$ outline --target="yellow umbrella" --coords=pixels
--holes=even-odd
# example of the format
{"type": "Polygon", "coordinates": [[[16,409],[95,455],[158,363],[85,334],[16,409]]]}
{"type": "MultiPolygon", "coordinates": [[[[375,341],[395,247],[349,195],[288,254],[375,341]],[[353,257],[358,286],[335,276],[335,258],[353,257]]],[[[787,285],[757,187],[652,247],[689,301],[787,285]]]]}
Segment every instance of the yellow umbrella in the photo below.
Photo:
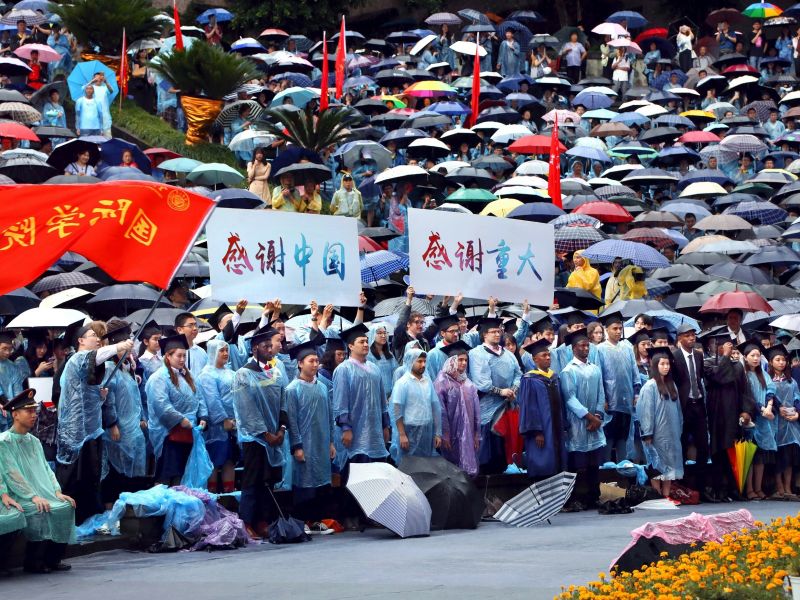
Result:
{"type": "Polygon", "coordinates": [[[524,204],[520,201],[512,198],[502,198],[489,203],[479,214],[485,216],[506,217],[512,210],[524,204]]]}

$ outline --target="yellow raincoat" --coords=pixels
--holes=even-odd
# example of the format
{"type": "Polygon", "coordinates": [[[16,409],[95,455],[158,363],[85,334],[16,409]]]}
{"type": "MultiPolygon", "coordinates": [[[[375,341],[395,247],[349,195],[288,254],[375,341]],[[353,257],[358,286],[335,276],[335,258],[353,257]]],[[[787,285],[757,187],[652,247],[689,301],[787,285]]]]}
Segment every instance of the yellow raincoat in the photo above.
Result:
{"type": "MultiPolygon", "coordinates": [[[[583,266],[579,267],[576,266],[574,271],[571,273],[567,283],[567,287],[580,288],[590,292],[599,299],[601,298],[601,289],[599,272],[595,268],[591,267],[590,261],[583,256],[583,266]]],[[[574,254],[575,257],[582,257],[582,251],[576,251],[574,254]]]]}

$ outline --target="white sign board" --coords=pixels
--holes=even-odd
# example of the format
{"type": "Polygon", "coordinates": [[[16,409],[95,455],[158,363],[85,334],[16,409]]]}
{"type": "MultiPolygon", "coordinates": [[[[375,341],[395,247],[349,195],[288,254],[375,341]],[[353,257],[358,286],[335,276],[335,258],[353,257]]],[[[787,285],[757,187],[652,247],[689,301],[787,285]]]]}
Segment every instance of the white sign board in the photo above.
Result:
{"type": "Polygon", "coordinates": [[[454,295],[460,292],[467,298],[487,298],[492,295],[502,301],[519,302],[527,300],[533,305],[549,307],[553,303],[555,258],[554,243],[554,231],[551,225],[504,218],[462,214],[446,211],[409,209],[408,216],[411,284],[418,294],[454,295]]]}
{"type": "Polygon", "coordinates": [[[323,304],[358,306],[361,286],[357,222],[354,218],[301,214],[272,210],[217,209],[212,214],[206,227],[213,298],[221,302],[234,303],[243,298],[258,303],[277,297],[287,304],[308,304],[312,299],[323,304]]]}
{"type": "Polygon", "coordinates": [[[35,399],[37,403],[46,402],[48,403],[52,401],[53,387],[53,377],[28,377],[28,386],[36,391],[35,399]]]}

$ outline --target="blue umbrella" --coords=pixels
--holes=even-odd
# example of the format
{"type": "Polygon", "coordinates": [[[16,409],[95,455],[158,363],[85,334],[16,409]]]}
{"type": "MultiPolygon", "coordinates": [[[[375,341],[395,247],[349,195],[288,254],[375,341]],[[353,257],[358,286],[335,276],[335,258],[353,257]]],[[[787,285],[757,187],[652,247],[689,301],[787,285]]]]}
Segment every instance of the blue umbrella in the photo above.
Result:
{"type": "Polygon", "coordinates": [[[635,11],[617,11],[609,16],[606,20],[608,22],[621,23],[626,20],[628,29],[637,29],[646,26],[648,23],[647,19],[642,15],[635,11]]]}
{"type": "Polygon", "coordinates": [[[655,278],[648,278],[644,280],[647,290],[647,297],[652,298],[658,296],[663,296],[669,293],[672,289],[668,283],[655,278]]]}
{"type": "Polygon", "coordinates": [[[270,104],[271,107],[276,108],[280,107],[283,103],[284,98],[291,98],[293,105],[299,108],[304,108],[311,100],[320,98],[320,94],[318,91],[306,88],[298,87],[291,87],[278,93],[273,99],[270,104]]]}
{"type": "Polygon", "coordinates": [[[440,114],[450,116],[465,115],[470,114],[471,110],[467,107],[459,102],[453,101],[444,101],[431,104],[427,110],[440,114]]]}
{"type": "Polygon", "coordinates": [[[723,213],[738,216],[752,223],[757,222],[763,225],[770,225],[784,222],[788,214],[785,210],[768,201],[745,201],[729,207],[723,213]]]}
{"type": "Polygon", "coordinates": [[[117,166],[104,169],[99,174],[100,178],[106,181],[156,181],[153,177],[144,173],[137,168],[127,167],[115,167],[117,166]]]}
{"type": "Polygon", "coordinates": [[[383,279],[396,272],[408,268],[409,262],[408,258],[396,253],[384,250],[380,250],[375,252],[364,254],[360,257],[361,273],[361,277],[362,283],[370,283],[383,279]]]}
{"type": "Polygon", "coordinates": [[[255,53],[266,52],[266,48],[256,40],[252,38],[244,38],[238,40],[231,44],[230,49],[233,52],[238,52],[255,50],[255,53]]]}
{"type": "Polygon", "coordinates": [[[576,146],[566,151],[566,155],[594,161],[604,162],[612,162],[610,157],[606,153],[599,149],[587,146],[576,146]]]}
{"type": "Polygon", "coordinates": [[[650,122],[650,119],[638,112],[633,111],[631,112],[626,112],[620,113],[612,118],[611,117],[611,122],[621,122],[628,126],[633,125],[639,125],[650,122]]]}
{"type": "Polygon", "coordinates": [[[734,192],[718,197],[714,200],[713,205],[714,208],[720,210],[744,202],[759,202],[764,200],[754,194],[738,192],[734,192]]]}
{"type": "Polygon", "coordinates": [[[615,239],[608,239],[594,244],[583,251],[583,257],[602,263],[612,263],[618,257],[629,260],[641,267],[646,269],[668,267],[670,262],[654,248],[645,244],[615,239]]]}
{"type": "Polygon", "coordinates": [[[200,161],[184,157],[180,157],[178,158],[168,159],[159,164],[159,169],[177,173],[188,173],[192,171],[203,163],[200,161]]]}
{"type": "Polygon", "coordinates": [[[307,75],[300,73],[286,72],[273,76],[272,80],[280,80],[285,79],[290,81],[292,86],[299,87],[312,87],[312,81],[307,75]]]}
{"type": "Polygon", "coordinates": [[[705,182],[712,182],[724,186],[733,183],[727,175],[722,171],[718,169],[697,169],[699,170],[690,171],[680,179],[677,186],[680,191],[692,183],[705,182]]]}
{"type": "Polygon", "coordinates": [[[233,20],[233,15],[227,10],[220,8],[212,8],[203,12],[197,17],[197,21],[202,24],[207,24],[209,21],[211,16],[215,16],[218,23],[227,22],[233,20]]]}
{"type": "Polygon", "coordinates": [[[101,160],[109,166],[114,166],[121,165],[123,152],[127,150],[131,152],[133,159],[139,170],[146,174],[151,174],[151,164],[148,158],[136,145],[117,138],[112,138],[100,145],[101,156],[101,160]]]}
{"type": "Polygon", "coordinates": [[[702,202],[694,203],[683,200],[678,201],[670,201],[662,204],[661,209],[662,210],[678,216],[683,219],[687,213],[691,213],[695,215],[698,220],[711,215],[711,213],[702,202]]]}
{"type": "Polygon", "coordinates": [[[605,94],[593,91],[582,91],[572,101],[573,106],[582,105],[588,110],[601,109],[605,109],[611,106],[613,102],[611,98],[605,94]]]}
{"type": "Polygon", "coordinates": [[[497,88],[505,92],[513,92],[518,91],[520,84],[524,82],[532,85],[535,81],[535,79],[527,75],[520,74],[509,77],[503,79],[497,84],[497,88]]]}
{"type": "Polygon", "coordinates": [[[92,60],[78,63],[69,75],[67,81],[71,97],[75,101],[84,96],[84,89],[94,77],[96,73],[100,72],[104,74],[106,81],[111,85],[111,91],[108,98],[109,105],[114,100],[119,92],[116,79],[116,74],[109,68],[99,61],[92,60]]]}
{"type": "Polygon", "coordinates": [[[663,114],[653,120],[654,125],[662,125],[678,127],[686,127],[692,129],[696,128],[695,127],[694,123],[688,118],[673,114],[663,114]]]}
{"type": "Polygon", "coordinates": [[[365,76],[358,76],[354,77],[350,77],[345,80],[343,85],[344,89],[351,89],[360,87],[364,86],[371,87],[377,87],[377,85],[373,79],[369,77],[365,76]]]}
{"type": "MultiPolygon", "coordinates": [[[[687,324],[694,328],[696,332],[700,332],[701,328],[698,321],[690,317],[684,315],[680,313],[666,310],[651,310],[646,313],[654,318],[654,328],[659,328],[663,327],[669,330],[670,334],[674,337],[676,335],[678,327],[683,324],[687,324]]],[[[634,327],[635,316],[624,323],[626,327],[634,327]]]]}
{"type": "Polygon", "coordinates": [[[611,120],[619,114],[619,113],[606,109],[593,109],[595,110],[586,111],[582,116],[583,118],[588,119],[607,120],[611,120]]]}
{"type": "Polygon", "coordinates": [[[504,38],[506,31],[511,30],[514,34],[515,39],[519,44],[521,49],[527,49],[533,35],[529,28],[517,21],[511,20],[504,20],[497,28],[498,35],[501,39],[504,38]]]}
{"type": "Polygon", "coordinates": [[[691,163],[699,162],[702,158],[699,153],[686,146],[669,146],[661,150],[653,162],[654,165],[664,167],[673,166],[677,166],[681,161],[685,160],[691,163]]]}

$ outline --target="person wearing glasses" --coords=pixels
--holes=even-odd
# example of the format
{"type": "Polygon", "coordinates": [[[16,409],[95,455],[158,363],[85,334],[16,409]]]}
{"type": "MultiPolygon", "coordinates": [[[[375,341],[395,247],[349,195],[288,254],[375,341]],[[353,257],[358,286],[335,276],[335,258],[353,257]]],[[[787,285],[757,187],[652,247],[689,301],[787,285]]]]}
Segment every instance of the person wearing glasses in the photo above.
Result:
{"type": "Polygon", "coordinates": [[[186,367],[191,373],[193,378],[197,379],[203,369],[208,363],[208,357],[205,350],[194,343],[199,332],[197,319],[193,314],[186,312],[178,315],[175,320],[174,325],[177,334],[186,336],[189,346],[186,356],[186,367]]]}
{"type": "Polygon", "coordinates": [[[419,343],[421,348],[427,352],[430,348],[428,341],[423,334],[424,328],[424,315],[411,309],[414,296],[414,291],[413,287],[409,287],[406,292],[406,301],[399,314],[393,337],[393,349],[395,357],[401,358],[404,353],[404,349],[408,343],[415,340],[419,343]]]}

